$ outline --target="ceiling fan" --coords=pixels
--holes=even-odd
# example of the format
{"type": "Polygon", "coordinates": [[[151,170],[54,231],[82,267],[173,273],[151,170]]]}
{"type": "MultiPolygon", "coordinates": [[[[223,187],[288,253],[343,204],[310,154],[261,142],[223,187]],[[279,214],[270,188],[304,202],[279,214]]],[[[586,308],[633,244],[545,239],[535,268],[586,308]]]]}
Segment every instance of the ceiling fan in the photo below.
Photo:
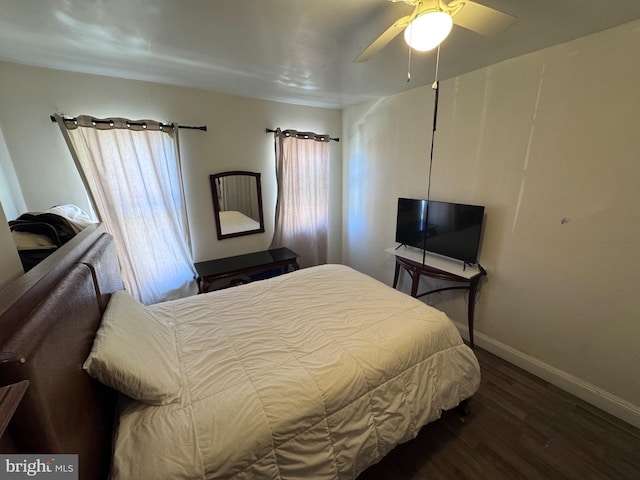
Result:
{"type": "Polygon", "coordinates": [[[354,62],[365,62],[377,53],[396,37],[400,32],[405,31],[405,40],[413,48],[424,51],[434,48],[446,38],[454,24],[486,36],[492,36],[503,31],[515,21],[515,17],[475,2],[468,0],[453,0],[447,3],[442,0],[388,0],[395,3],[401,1],[415,8],[412,13],[399,19],[367,47],[359,56],[355,58],[354,62]]]}

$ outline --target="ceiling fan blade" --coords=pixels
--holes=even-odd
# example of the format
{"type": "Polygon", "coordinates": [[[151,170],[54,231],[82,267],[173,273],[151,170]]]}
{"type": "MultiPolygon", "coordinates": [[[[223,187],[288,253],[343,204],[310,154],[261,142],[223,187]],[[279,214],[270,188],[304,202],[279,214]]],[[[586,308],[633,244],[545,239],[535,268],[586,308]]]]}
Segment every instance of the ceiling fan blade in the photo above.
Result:
{"type": "Polygon", "coordinates": [[[353,60],[353,62],[358,63],[364,62],[368,60],[376,54],[390,42],[400,33],[401,33],[408,24],[413,15],[409,15],[401,18],[397,21],[368,46],[360,55],[353,60]]]}
{"type": "Polygon", "coordinates": [[[510,15],[472,1],[465,0],[460,2],[451,2],[449,6],[460,3],[464,4],[459,12],[453,16],[453,23],[467,29],[486,36],[493,36],[503,31],[515,22],[516,18],[510,15]]]}

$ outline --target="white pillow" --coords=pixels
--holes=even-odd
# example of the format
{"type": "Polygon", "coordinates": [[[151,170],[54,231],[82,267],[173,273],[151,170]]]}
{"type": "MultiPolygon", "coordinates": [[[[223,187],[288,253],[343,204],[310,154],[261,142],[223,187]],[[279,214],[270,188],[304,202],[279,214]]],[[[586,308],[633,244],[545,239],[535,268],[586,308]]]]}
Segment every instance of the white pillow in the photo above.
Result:
{"type": "Polygon", "coordinates": [[[92,377],[130,397],[142,402],[153,405],[161,405],[173,402],[180,398],[181,390],[180,370],[178,362],[175,332],[173,327],[155,318],[145,306],[125,291],[117,291],[111,296],[98,331],[90,354],[83,367],[92,377]]]}

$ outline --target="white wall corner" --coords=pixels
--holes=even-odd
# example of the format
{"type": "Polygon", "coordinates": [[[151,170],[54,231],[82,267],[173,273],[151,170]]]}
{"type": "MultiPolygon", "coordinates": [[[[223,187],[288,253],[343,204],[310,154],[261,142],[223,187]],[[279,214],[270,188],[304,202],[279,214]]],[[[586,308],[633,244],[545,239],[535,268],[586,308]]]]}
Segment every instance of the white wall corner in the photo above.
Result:
{"type": "Polygon", "coordinates": [[[24,273],[24,271],[18,254],[17,249],[8,225],[1,202],[0,203],[0,288],[24,273]]]}
{"type": "MultiPolygon", "coordinates": [[[[598,387],[541,361],[479,332],[474,331],[474,344],[565,391],[610,414],[640,429],[640,407],[598,387]]],[[[454,321],[462,337],[467,340],[469,339],[467,326],[454,321]]]]}

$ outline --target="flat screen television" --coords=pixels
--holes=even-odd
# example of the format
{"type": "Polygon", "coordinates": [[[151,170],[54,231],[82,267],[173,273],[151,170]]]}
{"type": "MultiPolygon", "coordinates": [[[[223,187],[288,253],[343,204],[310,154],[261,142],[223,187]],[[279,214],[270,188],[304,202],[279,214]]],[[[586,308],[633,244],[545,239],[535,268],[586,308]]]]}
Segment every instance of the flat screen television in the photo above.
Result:
{"type": "Polygon", "coordinates": [[[469,205],[419,199],[399,198],[398,203],[396,233],[396,242],[406,245],[424,249],[429,252],[456,259],[471,264],[477,263],[477,257],[479,248],[484,216],[484,206],[469,205]]]}

